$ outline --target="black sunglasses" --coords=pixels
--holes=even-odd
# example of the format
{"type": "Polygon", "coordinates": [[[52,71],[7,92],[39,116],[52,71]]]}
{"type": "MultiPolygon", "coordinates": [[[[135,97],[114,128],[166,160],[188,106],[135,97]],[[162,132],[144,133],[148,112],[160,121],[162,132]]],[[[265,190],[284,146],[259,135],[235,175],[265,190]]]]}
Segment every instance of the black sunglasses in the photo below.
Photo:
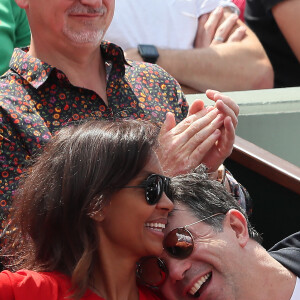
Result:
{"type": "MultiPolygon", "coordinates": [[[[210,216],[195,222],[187,225],[183,227],[176,228],[169,232],[165,237],[163,243],[164,249],[168,255],[174,258],[179,259],[185,259],[190,256],[193,251],[194,247],[194,239],[190,231],[186,228],[193,225],[211,218],[220,215],[226,215],[223,213],[217,213],[210,216]]],[[[150,287],[157,287],[163,283],[166,279],[168,275],[168,270],[165,262],[160,258],[153,256],[144,257],[138,262],[137,267],[137,276],[140,281],[144,284],[150,287]]]]}
{"type": "Polygon", "coordinates": [[[171,178],[156,174],[151,174],[140,185],[134,186],[125,186],[121,188],[144,188],[145,190],[145,196],[146,200],[149,205],[154,205],[158,203],[163,193],[163,191],[172,202],[173,202],[172,197],[170,186],[170,179],[171,178]]]}
{"type": "Polygon", "coordinates": [[[137,278],[140,283],[149,287],[154,288],[159,286],[164,283],[168,275],[168,270],[165,263],[162,259],[155,256],[148,256],[140,259],[137,264],[136,270],[136,274],[137,278]]]}

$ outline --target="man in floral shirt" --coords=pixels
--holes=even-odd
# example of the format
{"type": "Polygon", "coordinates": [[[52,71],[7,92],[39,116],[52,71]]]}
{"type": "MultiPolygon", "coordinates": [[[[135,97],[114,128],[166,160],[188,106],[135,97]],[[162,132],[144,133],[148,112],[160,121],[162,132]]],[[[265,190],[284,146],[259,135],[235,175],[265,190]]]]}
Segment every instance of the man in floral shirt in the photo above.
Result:
{"type": "Polygon", "coordinates": [[[17,4],[26,10],[32,34],[30,47],[25,49],[15,49],[9,69],[0,79],[0,160],[1,164],[0,191],[0,221],[8,215],[13,193],[29,158],[41,149],[56,131],[70,123],[90,118],[131,118],[151,120],[162,127],[160,134],[161,145],[158,154],[165,171],[170,176],[187,171],[204,162],[212,173],[216,174],[219,166],[231,152],[237,123],[238,107],[231,99],[215,91],[207,91],[208,97],[217,103],[212,108],[204,108],[202,100],[195,101],[189,110],[180,87],[174,78],[156,65],[129,61],[125,61],[122,50],[117,46],[101,40],[112,19],[114,8],[114,0],[80,0],[76,1],[62,0],[39,0],[16,0],[17,4]]]}

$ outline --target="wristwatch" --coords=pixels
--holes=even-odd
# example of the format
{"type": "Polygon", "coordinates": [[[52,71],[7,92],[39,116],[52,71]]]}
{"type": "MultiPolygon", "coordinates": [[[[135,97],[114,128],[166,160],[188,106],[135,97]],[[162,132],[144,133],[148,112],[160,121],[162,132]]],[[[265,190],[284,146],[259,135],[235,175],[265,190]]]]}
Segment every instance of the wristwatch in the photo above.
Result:
{"type": "Polygon", "coordinates": [[[158,50],[157,50],[156,46],[152,45],[140,44],[138,46],[138,51],[141,56],[145,62],[154,63],[152,64],[156,63],[157,60],[159,56],[158,50]]]}

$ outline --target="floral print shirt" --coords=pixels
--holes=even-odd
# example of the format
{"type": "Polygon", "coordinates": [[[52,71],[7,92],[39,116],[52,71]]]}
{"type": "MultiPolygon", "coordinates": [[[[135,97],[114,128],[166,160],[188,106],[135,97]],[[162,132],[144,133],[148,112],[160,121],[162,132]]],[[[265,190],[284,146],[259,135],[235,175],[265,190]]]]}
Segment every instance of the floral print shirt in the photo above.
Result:
{"type": "Polygon", "coordinates": [[[109,119],[107,118],[124,118],[147,119],[161,125],[165,118],[166,113],[170,111],[174,113],[178,122],[187,117],[188,105],[177,81],[173,78],[159,66],[146,63],[134,62],[126,63],[122,49],[112,43],[102,42],[100,50],[106,64],[107,82],[107,93],[108,105],[93,91],[72,85],[64,73],[56,68],[28,54],[28,49],[15,49],[10,64],[10,70],[0,77],[0,195],[0,224],[7,214],[11,203],[11,198],[27,160],[48,141],[55,132],[67,124],[89,118],[109,119]]]}

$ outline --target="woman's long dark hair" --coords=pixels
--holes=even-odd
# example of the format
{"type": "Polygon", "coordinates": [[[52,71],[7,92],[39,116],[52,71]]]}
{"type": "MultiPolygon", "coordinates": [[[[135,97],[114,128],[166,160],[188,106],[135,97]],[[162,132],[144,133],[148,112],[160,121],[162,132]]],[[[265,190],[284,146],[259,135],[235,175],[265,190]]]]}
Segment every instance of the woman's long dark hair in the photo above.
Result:
{"type": "Polygon", "coordinates": [[[76,289],[75,298],[83,295],[91,279],[93,268],[96,263],[99,242],[93,220],[91,216],[106,205],[110,195],[116,191],[120,186],[124,186],[142,170],[148,161],[153,150],[157,145],[157,128],[147,123],[140,121],[129,120],[125,121],[91,121],[79,126],[72,126],[62,129],[47,145],[41,155],[29,170],[14,198],[12,214],[12,226],[14,232],[5,247],[4,251],[8,264],[13,271],[21,268],[39,271],[59,271],[71,277],[73,285],[76,289]]]}

